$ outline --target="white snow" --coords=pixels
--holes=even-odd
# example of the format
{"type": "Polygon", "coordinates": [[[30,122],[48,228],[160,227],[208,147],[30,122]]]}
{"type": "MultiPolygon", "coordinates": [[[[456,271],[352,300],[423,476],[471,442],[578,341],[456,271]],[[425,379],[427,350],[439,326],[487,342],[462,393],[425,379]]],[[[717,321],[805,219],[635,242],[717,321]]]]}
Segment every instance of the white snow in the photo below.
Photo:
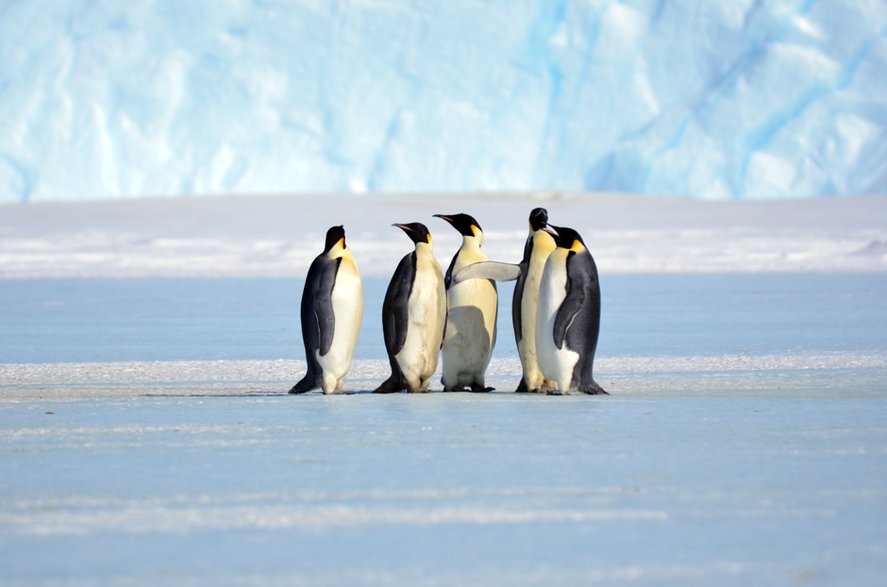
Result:
{"type": "Polygon", "coordinates": [[[522,254],[528,213],[534,206],[546,206],[553,224],[572,226],[582,233],[603,273],[675,273],[789,271],[884,271],[887,266],[883,243],[887,241],[887,197],[724,202],[618,195],[541,192],[537,193],[393,195],[258,196],[65,203],[8,204],[0,206],[0,277],[303,276],[322,245],[326,228],[342,223],[363,276],[389,277],[398,259],[409,250],[409,242],[390,226],[393,222],[423,221],[434,235],[435,253],[444,267],[459,245],[459,234],[431,214],[465,211],[476,217],[486,232],[484,250],[492,259],[517,262],[522,254]]]}
{"type": "Polygon", "coordinates": [[[703,2],[695,0],[591,0],[480,2],[470,0],[295,2],[157,0],[135,3],[6,2],[0,9],[0,202],[192,194],[450,191],[557,189],[688,195],[710,198],[869,194],[887,193],[887,4],[880,0],[846,2],[798,0],[703,2]]]}

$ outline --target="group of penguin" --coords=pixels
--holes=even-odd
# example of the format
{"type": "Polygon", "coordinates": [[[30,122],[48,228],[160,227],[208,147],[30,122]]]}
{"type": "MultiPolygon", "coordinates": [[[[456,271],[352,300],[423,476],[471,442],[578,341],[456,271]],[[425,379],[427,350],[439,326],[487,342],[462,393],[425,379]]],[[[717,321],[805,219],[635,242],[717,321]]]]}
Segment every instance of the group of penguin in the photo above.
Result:
{"type": "MultiPolygon", "coordinates": [[[[435,214],[462,234],[462,243],[444,274],[433,253],[431,233],[423,223],[395,224],[414,242],[414,250],[401,259],[387,288],[382,310],[384,340],[392,373],[373,393],[427,392],[441,354],[443,391],[491,391],[485,384],[485,374],[495,344],[498,301],[496,281],[517,280],[512,305],[514,331],[522,367],[522,378],[516,392],[607,394],[593,378],[593,363],[599,335],[601,300],[596,264],[578,232],[570,228],[550,225],[546,209],[537,207],[529,214],[529,233],[519,265],[489,260],[481,250],[485,238],[478,222],[469,214],[435,214]]],[[[342,226],[333,226],[327,231],[324,249],[309,266],[301,301],[300,316],[308,372],[288,393],[300,394],[320,387],[324,394],[341,393],[355,349],[363,315],[363,291],[359,271],[342,226]]]]}

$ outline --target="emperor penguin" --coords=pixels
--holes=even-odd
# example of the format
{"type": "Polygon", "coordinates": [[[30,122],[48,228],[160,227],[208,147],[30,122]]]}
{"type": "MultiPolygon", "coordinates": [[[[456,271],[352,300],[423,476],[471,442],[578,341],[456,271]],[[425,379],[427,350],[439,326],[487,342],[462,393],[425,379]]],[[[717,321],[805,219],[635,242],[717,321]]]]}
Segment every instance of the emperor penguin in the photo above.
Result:
{"type": "Polygon", "coordinates": [[[540,284],[546,260],[556,247],[554,237],[545,230],[548,220],[547,209],[539,207],[532,210],[529,216],[529,232],[524,248],[522,260],[519,264],[520,272],[515,285],[512,302],[512,315],[514,334],[522,367],[522,377],[516,392],[545,392],[555,388],[555,382],[545,379],[539,367],[536,346],[536,321],[540,284]]]}
{"type": "Polygon", "coordinates": [[[442,269],[433,254],[431,236],[426,226],[420,223],[392,225],[403,230],[415,244],[415,250],[401,259],[387,289],[383,304],[383,334],[392,373],[390,377],[377,388],[373,393],[388,393],[400,391],[405,389],[409,392],[429,392],[429,382],[437,367],[446,317],[446,296],[442,269]]]}
{"type": "Polygon", "coordinates": [[[591,394],[607,394],[593,379],[593,365],[599,334],[601,306],[601,297],[596,264],[578,232],[570,228],[547,225],[544,230],[554,236],[556,248],[546,259],[540,283],[536,328],[536,343],[539,366],[545,378],[557,383],[557,393],[566,394],[576,391],[591,394]]]}
{"type": "Polygon", "coordinates": [[[363,288],[358,268],[351,250],[346,246],[344,226],[333,226],[327,230],[323,252],[315,258],[309,268],[301,300],[301,326],[307,364],[307,373],[288,393],[299,394],[320,387],[324,394],[341,393],[345,377],[350,368],[363,316],[363,288]]]}
{"type": "Polygon", "coordinates": [[[447,301],[447,316],[442,349],[442,382],[445,391],[462,391],[469,389],[473,392],[484,392],[493,389],[485,387],[485,372],[490,361],[497,334],[497,323],[498,300],[496,284],[492,279],[475,279],[458,283],[453,282],[453,275],[468,265],[489,260],[481,250],[485,238],[478,222],[467,213],[433,215],[451,224],[462,236],[462,244],[452,259],[444,278],[447,301]]]}

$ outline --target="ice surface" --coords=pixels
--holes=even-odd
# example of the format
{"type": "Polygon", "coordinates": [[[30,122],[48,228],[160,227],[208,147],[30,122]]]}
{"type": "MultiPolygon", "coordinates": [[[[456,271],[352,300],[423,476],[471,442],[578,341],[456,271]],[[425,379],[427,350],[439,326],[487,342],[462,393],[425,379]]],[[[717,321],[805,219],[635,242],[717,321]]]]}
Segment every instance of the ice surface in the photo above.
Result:
{"type": "Polygon", "coordinates": [[[6,2],[0,9],[0,201],[220,193],[548,189],[621,191],[716,198],[886,193],[887,183],[887,6],[882,0],[834,1],[788,0],[705,2],[694,0],[576,0],[507,2],[348,0],[337,2],[159,1],[134,3],[66,3],[6,2]]]}
{"type": "Polygon", "coordinates": [[[549,397],[514,394],[520,369],[506,321],[487,378],[497,392],[379,396],[366,393],[387,375],[378,316],[385,279],[367,280],[368,314],[348,386],[359,393],[338,397],[284,394],[305,369],[297,333],[297,279],[4,279],[0,293],[0,353],[25,361],[0,363],[0,585],[231,585],[546,586],[588,584],[774,584],[789,583],[881,585],[887,571],[887,428],[887,358],[884,272],[818,274],[604,275],[604,316],[597,373],[611,397],[549,397]]]}
{"type": "MultiPolygon", "coordinates": [[[[0,580],[6,585],[342,585],[442,586],[459,584],[514,585],[642,584],[741,585],[755,584],[880,585],[885,577],[887,436],[882,366],[879,386],[837,392],[829,385],[842,379],[841,371],[819,370],[816,390],[784,389],[777,380],[759,391],[723,387],[724,377],[711,376],[709,390],[658,389],[597,399],[585,397],[547,398],[495,393],[482,396],[463,394],[317,396],[250,395],[234,384],[227,394],[204,394],[204,386],[165,391],[164,385],[137,384],[125,392],[109,387],[51,389],[0,400],[0,580]]],[[[168,374],[175,377],[181,366],[170,364],[168,374]]]]}
{"type": "Polygon", "coordinates": [[[887,340],[884,198],[717,202],[571,194],[503,194],[495,196],[287,198],[142,199],[122,202],[8,204],[0,209],[0,586],[269,585],[487,586],[844,584],[882,586],[887,573],[887,340]],[[390,222],[424,220],[433,228],[436,255],[446,261],[458,245],[458,234],[430,214],[463,210],[475,214],[488,233],[485,248],[493,258],[516,261],[525,236],[527,211],[541,203],[554,221],[579,227],[600,265],[604,309],[596,374],[613,395],[554,397],[513,394],[520,372],[505,301],[500,308],[500,333],[488,377],[496,392],[379,396],[366,393],[388,374],[381,338],[381,299],[394,265],[411,244],[390,222]],[[305,270],[331,224],[343,223],[365,276],[366,314],[347,396],[285,395],[305,369],[296,312],[305,270]]]}

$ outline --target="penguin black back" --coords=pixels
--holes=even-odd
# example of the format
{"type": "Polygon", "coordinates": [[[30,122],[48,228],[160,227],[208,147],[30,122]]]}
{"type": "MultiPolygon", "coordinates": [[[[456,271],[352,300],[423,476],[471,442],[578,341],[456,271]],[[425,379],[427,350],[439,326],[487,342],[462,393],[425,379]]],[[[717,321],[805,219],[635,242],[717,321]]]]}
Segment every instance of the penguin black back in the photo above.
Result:
{"type": "Polygon", "coordinates": [[[512,318],[516,343],[519,344],[523,336],[522,329],[522,319],[521,315],[522,301],[530,260],[533,250],[533,233],[538,230],[543,229],[547,224],[548,218],[547,209],[539,207],[532,210],[529,216],[530,233],[526,241],[521,262],[519,264],[520,270],[520,274],[515,284],[512,301],[512,318]]]}

